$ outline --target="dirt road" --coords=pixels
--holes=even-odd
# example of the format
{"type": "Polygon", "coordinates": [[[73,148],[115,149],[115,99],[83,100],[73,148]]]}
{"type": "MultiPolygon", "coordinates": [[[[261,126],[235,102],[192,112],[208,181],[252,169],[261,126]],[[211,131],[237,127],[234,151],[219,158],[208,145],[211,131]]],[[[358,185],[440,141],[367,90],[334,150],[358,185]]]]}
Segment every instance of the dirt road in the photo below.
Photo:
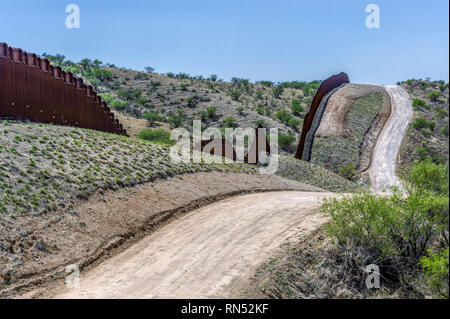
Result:
{"type": "Polygon", "coordinates": [[[386,89],[391,97],[391,106],[392,104],[391,114],[377,141],[373,154],[372,164],[370,170],[370,176],[372,184],[373,191],[380,191],[387,190],[391,187],[396,186],[400,186],[400,181],[396,174],[396,159],[402,140],[413,114],[412,106],[407,92],[401,86],[386,86],[386,89]]]}
{"type": "Polygon", "coordinates": [[[256,266],[270,257],[272,252],[282,244],[300,237],[317,228],[325,219],[315,210],[320,204],[320,199],[337,195],[330,193],[296,192],[278,192],[251,194],[235,197],[200,208],[178,219],[119,254],[107,260],[94,269],[81,276],[79,289],[62,288],[54,297],[59,298],[196,298],[235,297],[242,283],[253,274],[256,266]]]}

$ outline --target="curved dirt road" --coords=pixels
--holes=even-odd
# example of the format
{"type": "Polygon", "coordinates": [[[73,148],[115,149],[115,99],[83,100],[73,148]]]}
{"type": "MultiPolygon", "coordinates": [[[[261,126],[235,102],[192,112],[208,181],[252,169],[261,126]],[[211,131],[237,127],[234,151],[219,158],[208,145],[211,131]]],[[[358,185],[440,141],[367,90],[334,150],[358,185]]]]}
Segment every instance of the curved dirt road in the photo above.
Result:
{"type": "Polygon", "coordinates": [[[272,252],[285,242],[305,235],[322,224],[325,220],[316,209],[320,204],[321,198],[338,196],[332,193],[306,192],[297,192],[293,191],[250,194],[227,199],[196,210],[176,220],[114,257],[107,260],[92,270],[81,276],[79,289],[70,289],[62,288],[54,297],[61,298],[227,298],[236,296],[242,283],[253,274],[256,266],[270,257],[272,252]]]}
{"type": "Polygon", "coordinates": [[[401,86],[385,86],[391,98],[391,114],[377,141],[373,154],[372,164],[370,170],[370,175],[373,191],[379,191],[386,190],[394,186],[400,187],[400,181],[396,174],[396,158],[401,145],[402,140],[413,114],[412,106],[407,92],[401,86]]]}

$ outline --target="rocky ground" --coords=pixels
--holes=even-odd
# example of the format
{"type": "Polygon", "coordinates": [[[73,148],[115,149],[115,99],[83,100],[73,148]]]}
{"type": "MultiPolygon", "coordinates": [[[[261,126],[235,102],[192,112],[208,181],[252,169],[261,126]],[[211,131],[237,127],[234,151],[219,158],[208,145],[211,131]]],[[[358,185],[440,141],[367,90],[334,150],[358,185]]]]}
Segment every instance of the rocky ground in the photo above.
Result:
{"type": "Polygon", "coordinates": [[[449,157],[449,137],[448,133],[449,125],[449,89],[448,84],[441,82],[417,80],[410,80],[400,83],[408,92],[412,100],[414,112],[414,118],[408,129],[400,150],[398,161],[400,170],[408,169],[414,161],[428,158],[437,163],[448,163],[449,157]],[[435,98],[432,92],[437,92],[435,98]]]}

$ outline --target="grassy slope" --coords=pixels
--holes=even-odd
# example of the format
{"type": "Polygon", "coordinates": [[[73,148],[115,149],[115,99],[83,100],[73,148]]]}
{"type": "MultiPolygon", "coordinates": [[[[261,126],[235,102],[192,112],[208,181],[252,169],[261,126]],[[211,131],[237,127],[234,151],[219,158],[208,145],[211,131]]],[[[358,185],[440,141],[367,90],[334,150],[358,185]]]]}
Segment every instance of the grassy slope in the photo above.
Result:
{"type": "Polygon", "coordinates": [[[421,129],[415,129],[410,125],[400,151],[399,157],[401,169],[407,169],[415,161],[428,157],[437,162],[448,162],[449,158],[449,139],[448,135],[449,119],[449,91],[448,84],[443,86],[444,90],[441,91],[440,87],[442,83],[437,82],[414,80],[409,80],[400,84],[408,91],[412,100],[415,99],[420,99],[426,102],[427,106],[424,107],[414,108],[414,119],[422,117],[426,120],[435,124],[433,130],[425,128],[421,129]],[[439,91],[441,95],[436,101],[431,101],[426,95],[433,91],[439,91]]]}
{"type": "MultiPolygon", "coordinates": [[[[180,174],[214,170],[220,171],[257,173],[254,165],[238,164],[207,164],[203,163],[175,164],[169,160],[169,147],[161,144],[156,144],[135,139],[89,130],[30,123],[2,122],[0,126],[0,218],[6,220],[17,218],[22,214],[39,213],[55,209],[58,205],[63,207],[74,197],[86,198],[99,189],[115,189],[119,187],[134,185],[180,174]]],[[[352,184],[322,168],[316,167],[304,162],[288,158],[280,161],[280,170],[279,175],[326,189],[348,191],[352,189],[352,184]]]]}
{"type": "Polygon", "coordinates": [[[361,189],[358,185],[324,168],[320,166],[303,161],[298,160],[290,156],[285,156],[281,155],[279,161],[279,168],[276,174],[285,178],[300,181],[309,184],[334,192],[354,192],[361,189]]]}
{"type": "Polygon", "coordinates": [[[349,130],[352,136],[348,138],[332,137],[315,137],[311,157],[311,162],[326,168],[337,173],[340,167],[351,165],[356,169],[360,162],[360,149],[364,136],[371,126],[373,120],[382,108],[383,96],[379,93],[373,93],[365,97],[356,100],[352,106],[347,118],[349,130]]]}
{"type": "Polygon", "coordinates": [[[255,168],[249,165],[233,164],[174,164],[169,159],[169,146],[151,143],[96,131],[29,123],[3,122],[0,126],[0,216],[5,219],[16,218],[20,214],[45,212],[54,209],[58,205],[62,206],[74,196],[85,197],[99,189],[113,189],[124,186],[129,186],[179,174],[215,170],[255,172],[255,168]]]}

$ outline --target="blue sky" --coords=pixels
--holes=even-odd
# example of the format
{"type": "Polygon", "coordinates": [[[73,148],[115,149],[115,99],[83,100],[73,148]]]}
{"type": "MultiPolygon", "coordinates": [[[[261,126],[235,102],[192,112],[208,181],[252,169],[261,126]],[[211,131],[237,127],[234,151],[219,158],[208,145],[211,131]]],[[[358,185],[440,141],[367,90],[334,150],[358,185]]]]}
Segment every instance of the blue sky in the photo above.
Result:
{"type": "Polygon", "coordinates": [[[390,84],[411,78],[449,79],[449,0],[368,0],[323,0],[319,1],[283,0],[233,0],[223,1],[205,0],[165,1],[111,0],[41,0],[1,1],[0,12],[0,41],[37,53],[62,53],[75,62],[87,57],[142,71],[145,66],[153,66],[159,74],[171,71],[207,76],[213,73],[226,80],[234,76],[247,78],[253,81],[263,80],[282,81],[323,79],[332,74],[344,71],[348,73],[352,82],[359,83],[390,84]],[[71,3],[77,4],[81,11],[81,29],[66,29],[65,22],[67,15],[64,8],[71,3]],[[366,7],[370,2],[380,6],[380,29],[369,29],[365,27],[366,7]]]}

